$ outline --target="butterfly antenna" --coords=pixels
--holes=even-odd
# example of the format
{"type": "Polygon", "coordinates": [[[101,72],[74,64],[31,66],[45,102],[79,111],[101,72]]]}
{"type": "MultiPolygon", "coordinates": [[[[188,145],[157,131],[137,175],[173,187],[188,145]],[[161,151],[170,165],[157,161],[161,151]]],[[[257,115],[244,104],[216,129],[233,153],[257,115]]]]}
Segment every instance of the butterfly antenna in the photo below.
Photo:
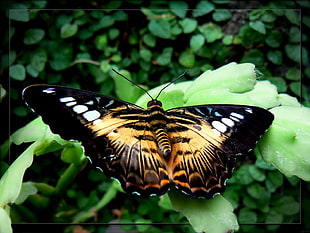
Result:
{"type": "Polygon", "coordinates": [[[175,79],[174,80],[170,82],[160,90],[158,94],[155,99],[157,99],[160,95],[164,89],[165,89],[169,86],[174,83],[179,79],[185,75],[188,71],[186,71],[184,72],[175,79]]]}
{"type": "Polygon", "coordinates": [[[148,93],[148,91],[133,81],[129,79],[122,74],[117,71],[116,70],[112,68],[112,69],[114,72],[122,77],[137,87],[141,89],[153,100],[152,96],[148,93]]]}

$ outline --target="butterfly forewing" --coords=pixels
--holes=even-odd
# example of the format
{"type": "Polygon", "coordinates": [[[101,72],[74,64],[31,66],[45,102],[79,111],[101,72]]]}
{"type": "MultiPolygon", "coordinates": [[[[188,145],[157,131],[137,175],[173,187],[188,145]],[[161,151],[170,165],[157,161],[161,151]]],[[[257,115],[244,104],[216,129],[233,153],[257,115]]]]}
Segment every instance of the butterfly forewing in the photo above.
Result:
{"type": "Polygon", "coordinates": [[[135,105],[106,96],[87,91],[64,87],[49,85],[33,85],[25,89],[23,93],[24,100],[37,114],[41,115],[44,122],[48,124],[53,132],[58,134],[65,139],[73,139],[81,141],[87,155],[95,166],[103,170],[106,174],[119,180],[125,191],[145,197],[163,194],[168,191],[171,182],[180,190],[193,197],[211,198],[214,194],[224,192],[226,179],[231,177],[236,155],[247,152],[255,147],[256,143],[272,122],[274,116],[266,110],[257,107],[238,105],[205,105],[176,108],[165,111],[161,108],[161,103],[156,100],[149,101],[147,110],[135,105]]]}

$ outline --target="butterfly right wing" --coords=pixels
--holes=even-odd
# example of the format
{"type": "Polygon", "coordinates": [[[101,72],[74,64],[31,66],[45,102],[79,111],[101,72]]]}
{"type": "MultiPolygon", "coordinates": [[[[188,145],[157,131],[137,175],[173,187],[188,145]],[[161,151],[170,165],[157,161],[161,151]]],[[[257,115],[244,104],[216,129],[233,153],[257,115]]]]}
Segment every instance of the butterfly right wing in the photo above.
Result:
{"type": "Polygon", "coordinates": [[[236,155],[245,153],[254,148],[259,139],[272,123],[274,117],[269,111],[253,106],[231,105],[218,104],[212,105],[190,106],[167,110],[167,114],[169,119],[168,130],[172,145],[172,155],[168,165],[168,172],[176,187],[192,197],[196,197],[211,198],[214,194],[224,192],[226,180],[231,177],[236,155]]]}
{"type": "Polygon", "coordinates": [[[52,132],[59,134],[63,138],[69,140],[71,139],[81,141],[87,155],[95,166],[101,169],[108,175],[119,180],[124,190],[130,193],[134,193],[146,197],[152,195],[159,195],[165,193],[169,188],[169,180],[165,163],[160,156],[157,147],[156,142],[145,119],[145,110],[135,105],[106,96],[91,92],[72,88],[50,85],[34,85],[26,88],[23,92],[23,97],[28,106],[41,116],[44,122],[50,126],[52,132]]]}

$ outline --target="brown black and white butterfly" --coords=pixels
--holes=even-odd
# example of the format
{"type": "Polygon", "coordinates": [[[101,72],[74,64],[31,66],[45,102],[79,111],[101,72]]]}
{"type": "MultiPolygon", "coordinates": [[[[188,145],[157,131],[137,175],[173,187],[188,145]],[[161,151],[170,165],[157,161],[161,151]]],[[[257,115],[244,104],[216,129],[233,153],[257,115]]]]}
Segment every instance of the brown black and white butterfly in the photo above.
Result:
{"type": "Polygon", "coordinates": [[[126,192],[144,197],[166,194],[172,184],[186,194],[196,198],[211,198],[213,195],[224,191],[226,180],[232,176],[236,155],[243,154],[254,148],[259,139],[269,127],[274,119],[273,114],[264,109],[253,106],[222,104],[199,105],[175,108],[164,111],[161,102],[156,99],[149,100],[147,110],[136,105],[107,96],[83,90],[51,85],[33,85],[24,89],[23,97],[28,106],[41,116],[44,122],[49,125],[52,131],[58,134],[64,139],[72,139],[81,141],[87,155],[94,165],[104,171],[106,175],[117,179],[126,192]]]}

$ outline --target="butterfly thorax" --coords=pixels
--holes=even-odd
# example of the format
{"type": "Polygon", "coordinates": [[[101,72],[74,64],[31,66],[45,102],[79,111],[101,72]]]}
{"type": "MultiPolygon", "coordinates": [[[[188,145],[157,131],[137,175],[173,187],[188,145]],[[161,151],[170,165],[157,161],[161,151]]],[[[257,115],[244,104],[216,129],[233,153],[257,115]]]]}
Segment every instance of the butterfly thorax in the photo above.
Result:
{"type": "Polygon", "coordinates": [[[148,102],[147,108],[149,113],[149,124],[151,125],[151,129],[153,132],[159,148],[161,153],[165,157],[169,156],[171,153],[171,144],[166,129],[167,122],[167,118],[165,114],[165,112],[162,107],[162,103],[155,99],[153,100],[148,102]]]}

